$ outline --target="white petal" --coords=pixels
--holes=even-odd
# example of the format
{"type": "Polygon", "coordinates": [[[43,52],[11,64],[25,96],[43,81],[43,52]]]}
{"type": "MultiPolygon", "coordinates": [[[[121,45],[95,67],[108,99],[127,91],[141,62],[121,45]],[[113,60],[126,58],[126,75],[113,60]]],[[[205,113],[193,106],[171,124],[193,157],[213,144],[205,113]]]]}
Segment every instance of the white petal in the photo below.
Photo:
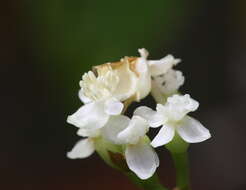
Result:
{"type": "Polygon", "coordinates": [[[161,91],[156,83],[152,80],[151,83],[151,94],[153,98],[154,98],[157,103],[159,103],[164,104],[166,100],[165,97],[161,91]]]}
{"type": "Polygon", "coordinates": [[[84,95],[83,91],[84,90],[80,89],[78,95],[81,101],[85,104],[92,102],[92,100],[84,95]]]}
{"type": "Polygon", "coordinates": [[[128,117],[121,115],[117,115],[119,116],[111,116],[107,123],[106,124],[101,130],[101,133],[104,138],[116,144],[120,144],[123,142],[116,136],[129,125],[130,119],[128,117]]]}
{"type": "Polygon", "coordinates": [[[142,58],[138,58],[137,61],[136,66],[136,70],[138,74],[137,89],[136,95],[137,97],[137,101],[138,101],[144,98],[150,93],[151,89],[151,77],[148,66],[147,61],[146,59],[142,58]]]}
{"type": "Polygon", "coordinates": [[[98,137],[100,134],[100,129],[96,129],[90,130],[82,128],[79,128],[78,132],[77,130],[77,135],[84,137],[98,137]]]}
{"type": "Polygon", "coordinates": [[[68,116],[67,121],[69,123],[76,126],[77,127],[81,128],[83,127],[89,129],[95,129],[102,128],[106,123],[109,117],[104,111],[104,103],[102,102],[91,102],[93,103],[86,104],[83,106],[72,115],[68,116]]]}
{"type": "Polygon", "coordinates": [[[171,55],[167,55],[167,56],[159,60],[149,60],[148,63],[150,67],[151,75],[154,76],[164,74],[170,69],[174,66],[178,64],[181,60],[180,59],[176,59],[171,55]]]}
{"type": "Polygon", "coordinates": [[[161,104],[157,104],[156,109],[158,113],[162,115],[166,115],[167,109],[165,105],[161,104]]]}
{"type": "MultiPolygon", "coordinates": [[[[158,88],[163,95],[161,96],[167,96],[173,94],[177,92],[180,86],[184,84],[184,77],[181,71],[177,71],[173,69],[169,69],[169,71],[165,74],[159,75],[152,78],[152,89],[154,88],[158,88]]],[[[152,91],[154,91],[153,89],[152,91]]]]}
{"type": "Polygon", "coordinates": [[[67,157],[71,159],[85,158],[90,156],[95,150],[93,141],[89,139],[83,139],[79,141],[78,141],[70,152],[67,153],[67,157]]]}
{"type": "Polygon", "coordinates": [[[163,122],[164,124],[168,121],[169,117],[168,119],[169,114],[168,116],[168,110],[166,105],[161,104],[157,104],[156,109],[158,114],[161,115],[162,115],[163,119],[163,122]]]}
{"type": "Polygon", "coordinates": [[[83,89],[83,94],[90,99],[94,101],[97,101],[102,100],[111,96],[112,91],[114,91],[118,84],[118,78],[117,74],[108,67],[105,67],[109,69],[103,69],[103,71],[99,70],[101,71],[97,70],[98,77],[91,71],[90,71],[82,76],[82,80],[80,82],[81,89],[83,89]]]}
{"type": "Polygon", "coordinates": [[[146,120],[138,116],[133,116],[129,124],[126,129],[125,129],[119,133],[117,137],[125,144],[134,144],[138,143],[138,142],[141,138],[142,137],[147,133],[149,128],[148,124],[146,120]]]}
{"type": "Polygon", "coordinates": [[[116,71],[118,78],[119,76],[119,82],[116,89],[114,90],[113,95],[115,97],[119,100],[123,101],[134,95],[136,92],[136,87],[138,80],[138,78],[134,72],[130,69],[130,65],[127,59],[125,58],[126,59],[122,59],[122,64],[115,68],[115,73],[116,71]]]}
{"type": "Polygon", "coordinates": [[[156,148],[157,147],[164,145],[170,142],[173,138],[175,134],[175,130],[174,127],[173,127],[169,125],[164,125],[166,126],[163,126],[153,140],[152,139],[151,145],[156,148]]]}
{"type": "Polygon", "coordinates": [[[119,101],[115,99],[110,99],[106,101],[105,104],[105,112],[110,115],[119,115],[122,111],[124,107],[123,103],[122,103],[119,101]]]}
{"type": "Polygon", "coordinates": [[[134,115],[137,115],[147,120],[150,126],[156,128],[154,127],[158,127],[163,124],[163,118],[161,114],[159,114],[155,111],[150,108],[145,106],[140,106],[142,107],[138,107],[134,112],[134,115]]]}
{"type": "Polygon", "coordinates": [[[149,53],[146,49],[142,48],[143,49],[138,49],[138,53],[139,52],[141,57],[138,58],[136,64],[136,68],[135,66],[136,71],[138,74],[138,79],[136,97],[136,101],[139,101],[144,98],[150,93],[151,89],[151,77],[148,64],[147,58],[149,54],[149,53]]]}
{"type": "Polygon", "coordinates": [[[200,122],[193,118],[188,116],[187,116],[185,117],[184,117],[177,129],[178,134],[180,135],[182,139],[189,143],[196,143],[204,141],[210,138],[211,136],[211,135],[208,129],[205,128],[200,122]]]}
{"type": "Polygon", "coordinates": [[[159,159],[156,153],[152,147],[148,144],[147,144],[142,141],[135,145],[128,145],[126,148],[126,150],[125,155],[128,166],[139,178],[143,179],[147,179],[151,177],[155,172],[157,167],[159,166],[159,159]]]}
{"type": "Polygon", "coordinates": [[[145,48],[140,48],[142,49],[138,49],[138,51],[141,57],[145,59],[148,57],[149,53],[145,48]]]}

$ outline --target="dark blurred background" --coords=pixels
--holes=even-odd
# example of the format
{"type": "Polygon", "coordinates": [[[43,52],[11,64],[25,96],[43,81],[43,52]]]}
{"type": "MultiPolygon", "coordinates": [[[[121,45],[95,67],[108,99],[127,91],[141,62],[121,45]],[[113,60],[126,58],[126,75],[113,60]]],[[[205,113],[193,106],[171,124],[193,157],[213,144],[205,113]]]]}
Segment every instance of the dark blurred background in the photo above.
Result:
{"type": "MultiPolygon", "coordinates": [[[[66,119],[67,115],[73,113],[81,104],[77,96],[79,87],[78,83],[83,73],[92,66],[111,61],[116,61],[126,55],[136,56],[138,48],[144,47],[150,51],[150,58],[158,59],[170,53],[184,61],[176,68],[183,71],[187,81],[180,91],[184,93],[189,93],[200,102],[200,109],[192,115],[200,120],[212,132],[212,138],[204,143],[191,145],[190,151],[192,186],[194,190],[222,189],[227,190],[246,190],[246,128],[245,124],[246,66],[246,1],[236,1],[219,0],[215,1],[199,0],[158,0],[152,1],[144,0],[138,1],[126,0],[122,1],[82,0],[67,1],[63,0],[10,0],[1,2],[0,14],[1,28],[0,40],[1,70],[1,124],[0,189],[7,190],[52,190],[56,189],[63,190],[82,189],[86,190],[97,189],[137,189],[127,178],[107,166],[96,154],[86,160],[68,160],[65,155],[79,138],[75,134],[76,128],[67,124],[66,119]]],[[[169,154],[164,150],[158,149],[162,164],[158,170],[162,181],[170,187],[174,186],[174,170],[169,154]]],[[[149,96],[146,101],[150,105],[152,101],[149,96]]]]}

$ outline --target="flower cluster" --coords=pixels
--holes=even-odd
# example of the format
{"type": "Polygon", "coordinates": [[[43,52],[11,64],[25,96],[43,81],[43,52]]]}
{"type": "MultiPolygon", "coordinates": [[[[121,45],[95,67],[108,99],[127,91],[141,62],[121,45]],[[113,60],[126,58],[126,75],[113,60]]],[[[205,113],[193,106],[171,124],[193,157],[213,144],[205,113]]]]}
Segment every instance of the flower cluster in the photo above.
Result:
{"type": "Polygon", "coordinates": [[[155,148],[169,143],[173,140],[175,135],[179,135],[186,143],[195,143],[203,141],[211,137],[209,131],[197,120],[187,115],[190,112],[195,111],[200,104],[187,94],[183,95],[178,94],[178,89],[184,82],[184,77],[181,71],[172,68],[179,63],[181,59],[175,59],[171,54],[159,60],[147,60],[148,52],[144,49],[139,49],[140,57],[124,57],[118,62],[108,63],[96,66],[89,72],[84,74],[80,83],[79,97],[84,104],[81,108],[67,118],[67,122],[79,128],[77,134],[82,138],[67,155],[70,159],[82,158],[86,158],[96,151],[100,154],[100,148],[96,147],[99,141],[106,141],[113,146],[119,147],[120,152],[129,169],[135,173],[140,179],[146,179],[152,176],[159,165],[159,159],[154,149],[155,148]],[[144,106],[139,107],[134,111],[132,119],[124,115],[128,105],[134,101],[139,101],[148,95],[151,93],[157,102],[156,111],[144,106]],[[150,128],[156,128],[162,127],[151,142],[147,135],[150,128]]]}

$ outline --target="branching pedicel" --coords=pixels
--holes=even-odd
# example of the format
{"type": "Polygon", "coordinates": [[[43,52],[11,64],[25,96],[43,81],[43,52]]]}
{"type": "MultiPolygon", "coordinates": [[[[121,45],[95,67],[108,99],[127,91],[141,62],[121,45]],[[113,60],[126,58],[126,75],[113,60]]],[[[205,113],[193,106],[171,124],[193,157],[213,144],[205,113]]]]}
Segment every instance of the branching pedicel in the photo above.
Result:
{"type": "Polygon", "coordinates": [[[86,158],[96,151],[106,163],[124,173],[136,184],[144,189],[160,190],[167,189],[160,184],[157,177],[156,170],[159,165],[159,159],[154,148],[165,145],[173,157],[176,169],[177,179],[177,188],[183,190],[190,189],[187,158],[187,152],[188,144],[201,142],[211,137],[209,131],[198,121],[186,114],[196,110],[200,104],[187,94],[182,96],[178,92],[179,87],[184,84],[184,78],[181,71],[174,70],[173,67],[179,63],[181,59],[175,59],[171,54],[159,60],[147,60],[148,54],[147,50],[143,49],[139,49],[140,57],[124,57],[118,62],[108,63],[94,67],[92,71],[84,74],[80,83],[80,87],[79,96],[84,105],[80,108],[72,115],[68,116],[67,122],[79,128],[77,134],[82,138],[67,155],[70,159],[86,158]],[[128,118],[124,113],[130,103],[134,101],[139,101],[151,93],[157,103],[156,111],[144,106],[138,107],[134,112],[132,118],[128,118]],[[147,134],[150,128],[156,129],[157,127],[161,127],[157,135],[152,141],[148,138],[147,134]]]}

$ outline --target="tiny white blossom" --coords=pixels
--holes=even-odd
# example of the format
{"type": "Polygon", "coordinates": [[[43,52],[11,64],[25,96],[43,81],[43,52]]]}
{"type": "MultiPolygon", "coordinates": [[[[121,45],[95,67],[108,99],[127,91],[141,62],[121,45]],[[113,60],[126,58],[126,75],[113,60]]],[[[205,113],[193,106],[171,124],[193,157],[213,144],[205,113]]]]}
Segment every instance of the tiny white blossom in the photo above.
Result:
{"type": "Polygon", "coordinates": [[[147,58],[149,54],[149,52],[145,49],[143,48],[138,50],[140,54],[140,58],[138,58],[137,63],[138,72],[140,72],[142,76],[140,81],[139,79],[138,87],[140,94],[140,99],[145,96],[149,93],[151,89],[157,89],[161,86],[152,83],[151,85],[151,77],[154,78],[161,75],[162,76],[166,76],[164,80],[168,80],[167,82],[171,82],[167,79],[174,78],[170,76],[169,70],[171,70],[173,66],[177,65],[181,60],[179,59],[175,59],[172,55],[168,55],[165,57],[159,60],[148,60],[147,58]]]}
{"type": "Polygon", "coordinates": [[[93,129],[97,129],[101,128],[105,125],[111,115],[119,115],[122,111],[124,107],[120,100],[123,100],[131,96],[128,89],[131,89],[131,81],[135,81],[131,77],[132,73],[129,72],[129,65],[125,65],[121,66],[119,70],[113,70],[110,65],[104,65],[106,66],[96,70],[98,75],[97,77],[92,71],[84,74],[80,83],[81,89],[79,92],[79,96],[82,102],[86,103],[74,113],[67,118],[67,122],[79,128],[93,129]],[[119,73],[124,73],[125,76],[129,78],[128,81],[129,86],[126,86],[124,91],[121,90],[120,93],[118,88],[124,86],[121,84],[120,75],[119,73]]]}
{"type": "Polygon", "coordinates": [[[108,140],[116,144],[125,145],[125,156],[128,166],[138,177],[142,179],[146,179],[152,176],[156,170],[159,165],[159,159],[155,151],[150,145],[148,141],[146,141],[145,136],[149,129],[149,126],[146,120],[138,116],[133,116],[131,120],[128,117],[120,115],[120,116],[112,116],[108,122],[102,130],[102,136],[108,140]]]}
{"type": "Polygon", "coordinates": [[[185,80],[183,75],[181,71],[176,70],[172,69],[169,69],[166,74],[162,74],[157,76],[152,77],[152,88],[151,93],[157,102],[162,103],[165,101],[164,97],[167,97],[174,94],[178,92],[179,87],[183,85],[185,80]]]}
{"type": "Polygon", "coordinates": [[[102,128],[107,122],[111,115],[120,115],[124,107],[124,105],[119,101],[116,99],[112,98],[110,99],[109,99],[87,103],[80,108],[73,114],[69,116],[68,115],[67,122],[79,128],[84,128],[89,130],[98,129],[102,128]]]}
{"type": "Polygon", "coordinates": [[[199,103],[193,99],[187,94],[185,95],[174,95],[168,98],[165,105],[159,104],[157,106],[157,111],[153,111],[153,110],[147,107],[143,106],[136,109],[134,113],[136,115],[138,115],[148,120],[150,126],[155,128],[161,125],[162,126],[159,132],[150,144],[154,147],[156,147],[164,145],[168,143],[172,140],[174,136],[176,131],[181,138],[185,141],[189,143],[196,143],[204,141],[211,137],[209,130],[204,127],[200,122],[191,117],[187,116],[188,113],[197,109],[199,105],[199,103]]]}

